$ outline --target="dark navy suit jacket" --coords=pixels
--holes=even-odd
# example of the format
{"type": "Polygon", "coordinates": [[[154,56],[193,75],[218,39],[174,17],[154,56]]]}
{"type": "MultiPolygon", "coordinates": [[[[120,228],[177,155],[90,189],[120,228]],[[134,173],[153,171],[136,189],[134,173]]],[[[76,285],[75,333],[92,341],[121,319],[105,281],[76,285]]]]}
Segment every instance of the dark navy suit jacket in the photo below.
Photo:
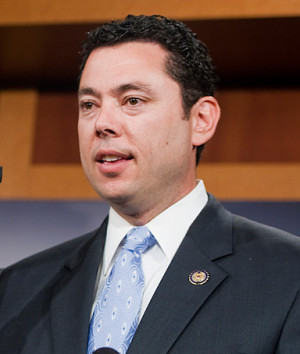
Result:
{"type": "MultiPolygon", "coordinates": [[[[210,195],[208,204],[193,223],[159,285],[142,319],[127,354],[271,354],[300,354],[300,239],[282,231],[259,224],[229,213],[210,195]],[[189,280],[189,276],[194,270],[205,271],[210,276],[203,285],[193,285],[189,280]]],[[[82,354],[86,352],[89,322],[98,266],[102,256],[107,226],[107,219],[98,230],[26,259],[4,270],[0,279],[0,354],[82,354]]]]}

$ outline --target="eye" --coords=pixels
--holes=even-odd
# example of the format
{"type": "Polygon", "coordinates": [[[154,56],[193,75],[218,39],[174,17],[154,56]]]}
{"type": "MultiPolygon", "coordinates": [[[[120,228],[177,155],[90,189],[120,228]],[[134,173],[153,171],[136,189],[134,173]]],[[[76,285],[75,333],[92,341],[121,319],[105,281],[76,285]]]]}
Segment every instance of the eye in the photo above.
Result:
{"type": "Polygon", "coordinates": [[[94,105],[92,102],[88,101],[82,101],[80,105],[82,109],[87,111],[92,109],[94,105]]]}
{"type": "Polygon", "coordinates": [[[134,106],[140,103],[142,101],[138,98],[134,97],[130,97],[127,102],[128,102],[129,105],[134,106]]]}
{"type": "Polygon", "coordinates": [[[140,114],[145,111],[146,107],[146,104],[148,101],[147,97],[141,96],[136,97],[134,93],[132,94],[134,95],[129,95],[124,97],[121,101],[121,106],[123,111],[129,115],[135,115],[140,114]]]}

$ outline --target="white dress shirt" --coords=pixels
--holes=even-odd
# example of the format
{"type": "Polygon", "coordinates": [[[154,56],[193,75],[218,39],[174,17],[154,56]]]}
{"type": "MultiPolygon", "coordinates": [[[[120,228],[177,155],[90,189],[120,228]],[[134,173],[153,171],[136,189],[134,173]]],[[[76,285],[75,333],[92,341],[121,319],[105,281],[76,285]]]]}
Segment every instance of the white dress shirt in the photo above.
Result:
{"type": "MultiPolygon", "coordinates": [[[[190,193],[168,208],[145,225],[151,231],[157,242],[153,247],[142,254],[142,264],[144,275],[144,282],[145,286],[140,315],[140,320],[143,315],[157,287],[175,254],[192,223],[204,207],[208,199],[203,181],[201,179],[197,185],[190,193]]],[[[95,297],[93,309],[102,290],[106,279],[110,272],[115,260],[118,255],[122,245],[124,237],[133,226],[120,216],[110,207],[106,241],[104,251],[103,259],[98,272],[98,286],[96,285],[95,297]]]]}

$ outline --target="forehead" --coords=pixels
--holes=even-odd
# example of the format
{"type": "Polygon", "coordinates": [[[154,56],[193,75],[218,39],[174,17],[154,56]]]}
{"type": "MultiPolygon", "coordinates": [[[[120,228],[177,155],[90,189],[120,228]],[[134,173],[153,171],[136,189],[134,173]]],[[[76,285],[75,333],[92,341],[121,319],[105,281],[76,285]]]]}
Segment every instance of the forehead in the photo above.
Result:
{"type": "Polygon", "coordinates": [[[124,74],[124,72],[147,75],[147,72],[153,72],[162,74],[166,74],[166,61],[168,54],[166,50],[156,43],[148,42],[135,41],[133,42],[128,42],[111,46],[97,48],[93,50],[88,58],[82,74],[82,80],[92,75],[100,75],[109,74],[110,76],[124,74]]]}

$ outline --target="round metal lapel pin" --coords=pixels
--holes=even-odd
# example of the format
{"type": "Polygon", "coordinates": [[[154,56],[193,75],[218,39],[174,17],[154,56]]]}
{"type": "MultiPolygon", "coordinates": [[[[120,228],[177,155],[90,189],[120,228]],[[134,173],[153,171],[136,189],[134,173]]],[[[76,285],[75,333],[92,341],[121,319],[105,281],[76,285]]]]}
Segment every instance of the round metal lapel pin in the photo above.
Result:
{"type": "Polygon", "coordinates": [[[197,271],[193,271],[189,276],[189,282],[194,285],[202,285],[206,283],[209,279],[209,274],[207,271],[195,270],[197,271]]]}

